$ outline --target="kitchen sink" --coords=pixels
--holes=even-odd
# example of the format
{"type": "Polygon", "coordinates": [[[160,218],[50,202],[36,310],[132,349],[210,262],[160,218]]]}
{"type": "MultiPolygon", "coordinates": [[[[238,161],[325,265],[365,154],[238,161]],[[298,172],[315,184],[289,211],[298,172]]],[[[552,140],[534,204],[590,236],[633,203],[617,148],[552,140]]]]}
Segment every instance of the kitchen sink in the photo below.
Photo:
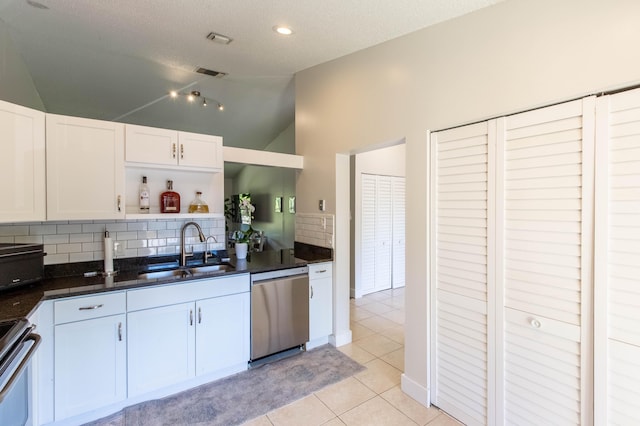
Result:
{"type": "Polygon", "coordinates": [[[170,270],[149,272],[145,272],[138,275],[139,279],[152,279],[173,278],[171,277],[179,278],[183,278],[192,275],[191,270],[181,269],[173,269],[175,270],[170,270]]]}
{"type": "Polygon", "coordinates": [[[192,267],[158,271],[149,271],[138,274],[138,279],[145,279],[149,280],[153,279],[174,278],[183,278],[198,274],[209,274],[222,273],[236,270],[231,264],[216,264],[214,265],[205,265],[192,267]]]}
{"type": "Polygon", "coordinates": [[[234,267],[228,264],[219,264],[215,265],[209,265],[189,268],[189,272],[193,274],[215,273],[217,272],[221,273],[230,271],[234,271],[235,269],[234,267]]]}

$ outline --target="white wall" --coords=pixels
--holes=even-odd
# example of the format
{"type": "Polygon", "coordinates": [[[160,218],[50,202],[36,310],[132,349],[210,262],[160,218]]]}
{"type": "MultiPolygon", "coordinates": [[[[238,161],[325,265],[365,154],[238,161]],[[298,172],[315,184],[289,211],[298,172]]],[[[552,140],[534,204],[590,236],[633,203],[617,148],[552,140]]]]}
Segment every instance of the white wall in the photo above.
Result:
{"type": "MultiPolygon", "coordinates": [[[[336,153],[351,153],[369,146],[406,138],[407,202],[407,260],[405,373],[402,386],[420,401],[426,402],[428,377],[427,362],[428,317],[427,254],[427,131],[440,129],[638,83],[640,78],[640,55],[636,54],[640,40],[640,2],[633,0],[509,0],[502,3],[298,73],[296,77],[296,153],[305,157],[305,168],[298,178],[297,193],[299,212],[315,212],[317,199],[326,198],[329,213],[335,211],[336,177],[336,153]]],[[[347,274],[338,276],[336,286],[349,286],[347,274]]],[[[340,233],[349,231],[336,226],[336,240],[341,242],[340,233]]],[[[345,248],[337,245],[336,259],[345,248]]]]}

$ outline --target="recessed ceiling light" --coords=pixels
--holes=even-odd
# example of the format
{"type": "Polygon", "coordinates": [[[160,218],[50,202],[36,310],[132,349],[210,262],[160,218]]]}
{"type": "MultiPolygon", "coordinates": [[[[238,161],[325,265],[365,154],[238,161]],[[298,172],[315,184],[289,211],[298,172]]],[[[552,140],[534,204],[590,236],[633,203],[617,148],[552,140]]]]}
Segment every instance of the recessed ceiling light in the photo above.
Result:
{"type": "Polygon", "coordinates": [[[276,25],[278,26],[273,27],[273,30],[282,35],[289,35],[293,34],[293,30],[290,28],[286,26],[280,25],[276,25]]]}

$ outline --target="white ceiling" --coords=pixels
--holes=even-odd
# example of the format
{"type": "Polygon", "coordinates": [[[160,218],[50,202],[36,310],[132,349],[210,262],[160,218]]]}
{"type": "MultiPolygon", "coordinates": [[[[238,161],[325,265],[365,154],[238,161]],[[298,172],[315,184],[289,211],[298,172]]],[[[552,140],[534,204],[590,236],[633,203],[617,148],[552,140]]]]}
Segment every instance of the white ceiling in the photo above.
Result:
{"type": "Polygon", "coordinates": [[[183,0],[0,0],[0,15],[16,48],[22,55],[47,112],[134,123],[221,135],[225,145],[262,149],[294,120],[294,74],[302,70],[498,2],[503,0],[183,0]],[[170,89],[199,90],[204,97],[224,103],[225,111],[193,105],[166,96],[170,89]],[[205,38],[212,31],[234,38],[230,45],[220,45],[205,38]],[[228,73],[225,78],[215,78],[195,73],[198,66],[228,73]],[[294,35],[287,37],[280,36],[271,29],[278,23],[293,27],[294,35]],[[27,4],[35,2],[48,7],[43,9],[27,4]]]}

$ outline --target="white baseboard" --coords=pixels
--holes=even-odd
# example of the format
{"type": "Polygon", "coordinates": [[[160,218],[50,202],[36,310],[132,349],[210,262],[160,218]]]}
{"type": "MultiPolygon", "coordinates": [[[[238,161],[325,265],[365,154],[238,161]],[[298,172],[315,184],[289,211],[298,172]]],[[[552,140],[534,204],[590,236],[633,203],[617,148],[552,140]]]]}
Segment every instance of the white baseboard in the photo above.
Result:
{"type": "Polygon", "coordinates": [[[401,379],[401,387],[402,391],[421,404],[427,407],[431,406],[430,405],[429,394],[429,388],[421,385],[408,377],[404,374],[402,374],[401,379]]]}
{"type": "Polygon", "coordinates": [[[348,344],[352,342],[352,333],[350,329],[338,333],[330,335],[329,338],[329,342],[332,346],[339,347],[348,344]]]}

